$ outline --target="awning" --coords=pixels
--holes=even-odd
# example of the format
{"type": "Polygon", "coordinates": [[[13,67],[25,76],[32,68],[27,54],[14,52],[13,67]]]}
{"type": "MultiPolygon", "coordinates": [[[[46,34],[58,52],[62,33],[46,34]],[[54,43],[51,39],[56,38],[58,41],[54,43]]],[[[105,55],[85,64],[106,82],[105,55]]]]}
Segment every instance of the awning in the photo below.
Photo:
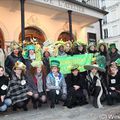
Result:
{"type": "Polygon", "coordinates": [[[76,2],[72,2],[72,0],[70,0],[71,2],[66,1],[68,0],[28,0],[28,1],[26,0],[27,3],[35,4],[40,6],[41,8],[41,12],[43,11],[42,8],[45,9],[45,8],[49,9],[49,13],[51,11],[52,16],[51,19],[59,20],[63,21],[68,20],[68,16],[67,11],[69,10],[73,11],[72,16],[73,22],[79,23],[80,27],[84,27],[96,22],[100,19],[102,19],[107,13],[107,12],[102,10],[89,5],[86,5],[79,2],[79,4],[76,2]],[[55,13],[52,11],[55,10],[55,13]]]}

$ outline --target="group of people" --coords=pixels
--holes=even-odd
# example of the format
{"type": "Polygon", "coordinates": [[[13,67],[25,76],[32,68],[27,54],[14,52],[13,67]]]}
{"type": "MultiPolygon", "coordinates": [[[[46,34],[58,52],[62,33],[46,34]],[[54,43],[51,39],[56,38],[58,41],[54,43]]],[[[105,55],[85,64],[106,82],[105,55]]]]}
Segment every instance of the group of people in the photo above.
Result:
{"type": "Polygon", "coordinates": [[[109,50],[106,43],[102,42],[96,46],[95,44],[91,44],[87,46],[83,44],[78,42],[72,43],[69,40],[66,44],[61,42],[54,44],[58,47],[57,51],[49,51],[49,47],[44,46],[44,51],[42,52],[42,48],[37,44],[32,44],[26,45],[23,49],[15,42],[11,43],[11,48],[12,52],[6,57],[4,66],[0,65],[0,112],[6,111],[8,107],[12,106],[11,107],[13,111],[17,111],[18,109],[22,109],[27,112],[28,108],[27,106],[30,101],[32,104],[34,109],[41,107],[43,103],[49,103],[50,108],[54,108],[56,103],[57,105],[61,101],[63,102],[63,106],[67,106],[68,108],[72,108],[78,106],[84,105],[89,103],[93,105],[95,108],[99,108],[103,107],[103,102],[106,101],[108,105],[112,105],[116,102],[120,102],[120,73],[119,69],[120,63],[120,55],[114,43],[110,45],[109,50]],[[69,74],[63,75],[60,71],[60,62],[56,60],[49,61],[49,59],[52,55],[59,56],[71,56],[75,55],[88,54],[93,54],[93,60],[90,65],[85,65],[84,67],[87,71],[81,72],[79,68],[80,67],[77,63],[72,63],[69,74]],[[99,63],[102,58],[102,64],[99,63]]]}

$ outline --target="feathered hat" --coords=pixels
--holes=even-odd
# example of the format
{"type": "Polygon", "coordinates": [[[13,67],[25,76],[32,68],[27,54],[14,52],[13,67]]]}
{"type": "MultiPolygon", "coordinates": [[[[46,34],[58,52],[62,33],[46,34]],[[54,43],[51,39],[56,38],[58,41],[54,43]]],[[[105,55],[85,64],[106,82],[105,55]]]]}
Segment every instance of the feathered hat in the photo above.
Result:
{"type": "Polygon", "coordinates": [[[14,70],[17,68],[22,69],[20,70],[26,71],[26,65],[23,64],[23,62],[17,61],[14,66],[13,69],[14,70]]]}
{"type": "Polygon", "coordinates": [[[32,67],[41,67],[43,64],[43,62],[41,61],[34,61],[31,63],[32,67]]]}
{"type": "Polygon", "coordinates": [[[15,48],[16,49],[22,50],[22,48],[17,42],[13,41],[10,43],[10,48],[12,52],[15,48]]]}
{"type": "Polygon", "coordinates": [[[92,65],[85,65],[84,68],[88,70],[92,70],[93,68],[97,68],[99,71],[104,72],[105,72],[106,62],[104,61],[106,61],[104,56],[98,56],[94,57],[94,58],[91,64],[92,65]]]}

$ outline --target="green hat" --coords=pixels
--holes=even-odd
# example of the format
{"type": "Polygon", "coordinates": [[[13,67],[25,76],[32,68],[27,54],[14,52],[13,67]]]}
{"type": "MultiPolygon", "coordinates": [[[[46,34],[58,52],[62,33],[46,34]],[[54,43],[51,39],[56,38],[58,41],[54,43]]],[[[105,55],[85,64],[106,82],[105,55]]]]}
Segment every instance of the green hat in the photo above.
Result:
{"type": "Polygon", "coordinates": [[[110,45],[110,49],[114,48],[117,49],[116,46],[116,44],[115,43],[111,43],[110,45]]]}
{"type": "Polygon", "coordinates": [[[92,61],[92,64],[90,65],[85,65],[84,68],[88,70],[90,70],[94,68],[97,68],[99,71],[104,72],[105,72],[106,62],[106,60],[104,56],[98,55],[94,58],[96,60],[92,61]]]}
{"type": "Polygon", "coordinates": [[[12,52],[15,48],[16,49],[22,50],[22,48],[17,42],[13,41],[10,43],[10,48],[12,52]]]}
{"type": "Polygon", "coordinates": [[[120,58],[118,58],[115,62],[117,65],[118,66],[120,66],[120,58]]]}
{"type": "Polygon", "coordinates": [[[29,54],[29,50],[35,50],[35,45],[30,44],[32,45],[27,45],[27,46],[23,48],[23,50],[22,54],[24,59],[29,59],[29,55],[27,54],[29,54]]]}
{"type": "Polygon", "coordinates": [[[98,66],[100,65],[97,64],[94,64],[90,65],[85,65],[84,68],[88,70],[92,70],[94,68],[98,69],[98,71],[105,72],[105,69],[104,69],[98,66]]]}
{"type": "Polygon", "coordinates": [[[105,69],[106,67],[106,63],[107,65],[105,56],[98,55],[97,57],[96,55],[96,62],[99,66],[100,68],[105,69]]]}
{"type": "Polygon", "coordinates": [[[75,64],[71,65],[71,69],[70,67],[71,71],[77,70],[75,69],[79,69],[79,65],[78,64],[75,64]]]}
{"type": "Polygon", "coordinates": [[[35,46],[33,45],[29,45],[25,47],[27,47],[27,50],[35,50],[35,46]]]}
{"type": "Polygon", "coordinates": [[[52,60],[51,63],[51,67],[55,67],[53,66],[58,67],[60,66],[60,62],[56,60],[52,60]]]}

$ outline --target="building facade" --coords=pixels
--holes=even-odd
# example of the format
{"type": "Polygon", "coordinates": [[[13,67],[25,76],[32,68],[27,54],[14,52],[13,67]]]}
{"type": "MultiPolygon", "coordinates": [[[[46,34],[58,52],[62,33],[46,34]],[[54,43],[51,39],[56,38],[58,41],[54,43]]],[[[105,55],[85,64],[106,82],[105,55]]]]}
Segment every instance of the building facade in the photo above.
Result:
{"type": "Polygon", "coordinates": [[[118,0],[101,0],[101,3],[100,4],[102,9],[108,11],[109,13],[104,17],[103,22],[103,32],[104,40],[108,43],[116,43],[117,48],[120,50],[120,13],[119,15],[120,7],[120,1],[118,0]]]}
{"type": "MultiPolygon", "coordinates": [[[[25,5],[24,3],[25,9],[25,40],[34,39],[32,38],[38,39],[38,40],[41,45],[44,41],[49,40],[55,41],[60,39],[69,40],[69,22],[68,11],[72,11],[72,28],[73,40],[77,40],[79,39],[86,44],[90,42],[95,42],[100,39],[100,29],[99,27],[100,25],[98,21],[104,17],[107,12],[104,11],[98,8],[98,2],[94,4],[94,6],[90,5],[90,1],[85,3],[80,1],[74,0],[25,0],[25,5]]],[[[7,49],[9,46],[10,42],[14,40],[18,42],[21,41],[21,17],[20,0],[1,0],[0,3],[0,16],[1,14],[0,21],[0,47],[7,49]]]]}

